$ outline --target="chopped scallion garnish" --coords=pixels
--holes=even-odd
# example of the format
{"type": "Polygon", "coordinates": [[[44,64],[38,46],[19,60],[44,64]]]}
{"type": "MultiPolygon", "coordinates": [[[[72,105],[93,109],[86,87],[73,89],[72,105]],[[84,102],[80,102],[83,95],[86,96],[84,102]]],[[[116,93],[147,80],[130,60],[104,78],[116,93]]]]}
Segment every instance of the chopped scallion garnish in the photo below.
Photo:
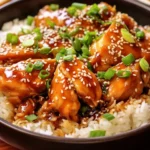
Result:
{"type": "Polygon", "coordinates": [[[57,4],[51,4],[50,7],[50,9],[54,11],[59,9],[59,5],[57,4]]]}
{"type": "Polygon", "coordinates": [[[89,56],[90,52],[89,53],[89,48],[85,45],[83,45],[81,49],[82,51],[82,55],[85,56],[89,56]]]}
{"type": "Polygon", "coordinates": [[[115,73],[115,70],[114,70],[110,68],[105,72],[104,77],[104,79],[109,80],[110,80],[114,77],[115,73]]]}
{"type": "Polygon", "coordinates": [[[105,72],[101,71],[100,71],[98,72],[97,73],[97,77],[101,79],[104,79],[105,72]]]}
{"type": "Polygon", "coordinates": [[[120,70],[115,74],[119,77],[122,78],[126,78],[130,77],[131,73],[130,71],[126,70],[120,70]]]}
{"type": "Polygon", "coordinates": [[[146,34],[142,31],[138,29],[136,30],[136,34],[135,34],[137,38],[141,40],[144,39],[145,35],[146,34]]]}
{"type": "Polygon", "coordinates": [[[45,78],[49,77],[50,73],[46,70],[41,70],[39,74],[39,76],[41,79],[45,79],[45,78]]]}
{"type": "Polygon", "coordinates": [[[65,61],[72,61],[73,59],[73,55],[66,55],[68,56],[64,56],[63,59],[65,61]]]}
{"type": "Polygon", "coordinates": [[[31,122],[38,119],[38,117],[34,114],[30,114],[32,115],[29,115],[25,117],[27,121],[28,120],[30,122],[31,122]]]}
{"type": "Polygon", "coordinates": [[[91,130],[89,137],[98,137],[105,136],[106,132],[105,130],[93,130],[92,132],[91,130]]]}
{"type": "Polygon", "coordinates": [[[141,68],[144,72],[148,72],[149,70],[150,65],[149,64],[145,58],[142,58],[142,60],[141,58],[139,63],[141,68]]]}
{"type": "Polygon", "coordinates": [[[10,33],[8,33],[6,37],[7,42],[11,43],[12,44],[17,44],[19,41],[18,36],[14,34],[10,33]]]}
{"type": "Polygon", "coordinates": [[[44,66],[43,62],[41,61],[36,61],[33,66],[33,69],[36,70],[41,70],[44,66]]]}
{"type": "Polygon", "coordinates": [[[46,82],[46,88],[49,89],[50,87],[50,83],[51,79],[48,79],[46,82]]]}
{"type": "Polygon", "coordinates": [[[91,63],[89,61],[87,64],[87,68],[92,71],[93,71],[93,68],[91,63]]]}
{"type": "Polygon", "coordinates": [[[25,47],[30,47],[34,45],[34,40],[33,39],[29,39],[25,41],[23,41],[22,45],[25,47]]]}
{"type": "Polygon", "coordinates": [[[73,45],[74,49],[78,52],[81,51],[81,41],[77,38],[75,38],[74,42],[73,40],[73,45]]]}
{"type": "Polygon", "coordinates": [[[28,25],[32,25],[33,21],[34,21],[34,17],[30,16],[28,16],[26,20],[28,25]]]}
{"type": "Polygon", "coordinates": [[[44,47],[38,50],[41,54],[43,54],[48,55],[51,51],[50,47],[44,47]]]}
{"type": "Polygon", "coordinates": [[[134,37],[127,29],[123,28],[121,30],[122,38],[123,36],[124,40],[130,43],[135,43],[134,37]]]}
{"type": "Polygon", "coordinates": [[[133,54],[128,54],[128,55],[122,58],[122,62],[127,66],[134,62],[135,60],[135,56],[134,58],[133,54]]]}
{"type": "Polygon", "coordinates": [[[96,15],[98,15],[100,10],[100,9],[97,4],[93,4],[89,10],[88,9],[87,15],[91,16],[96,15]]]}
{"type": "Polygon", "coordinates": [[[82,3],[81,3],[76,2],[72,3],[72,6],[76,8],[81,10],[85,8],[87,5],[82,3]]]}
{"type": "Polygon", "coordinates": [[[115,118],[114,115],[113,115],[109,113],[106,113],[102,115],[103,117],[104,118],[108,120],[109,121],[113,120],[115,118]]]}
{"type": "Polygon", "coordinates": [[[75,16],[77,9],[75,7],[71,6],[69,7],[68,7],[67,11],[69,15],[74,16],[75,16]]]}
{"type": "Polygon", "coordinates": [[[33,67],[34,67],[32,63],[29,62],[26,67],[25,70],[26,72],[31,73],[33,71],[33,67]]]}

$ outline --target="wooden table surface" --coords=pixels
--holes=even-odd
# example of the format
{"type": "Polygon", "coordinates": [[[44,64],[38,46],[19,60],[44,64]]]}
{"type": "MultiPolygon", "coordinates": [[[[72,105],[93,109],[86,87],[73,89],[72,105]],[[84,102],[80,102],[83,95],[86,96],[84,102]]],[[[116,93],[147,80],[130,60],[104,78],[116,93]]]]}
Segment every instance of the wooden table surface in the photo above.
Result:
{"type": "Polygon", "coordinates": [[[8,145],[8,144],[5,143],[0,140],[0,150],[19,150],[15,148],[13,148],[13,147],[8,145]]]}

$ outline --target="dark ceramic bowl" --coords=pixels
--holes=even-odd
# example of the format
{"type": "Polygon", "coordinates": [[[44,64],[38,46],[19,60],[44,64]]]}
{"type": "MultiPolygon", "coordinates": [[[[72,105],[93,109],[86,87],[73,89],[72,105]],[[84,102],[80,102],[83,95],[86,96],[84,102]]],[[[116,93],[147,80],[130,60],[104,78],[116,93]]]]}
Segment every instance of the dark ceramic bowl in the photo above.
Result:
{"type": "MultiPolygon", "coordinates": [[[[0,138],[9,144],[20,149],[25,150],[53,150],[57,149],[66,150],[80,150],[103,149],[105,150],[110,149],[120,150],[138,149],[149,150],[146,145],[149,145],[150,133],[150,124],[131,131],[113,136],[108,137],[94,138],[86,138],[76,139],[55,137],[43,135],[31,132],[15,126],[7,122],[0,118],[0,138]]],[[[41,7],[46,4],[54,3],[58,3],[61,7],[68,6],[73,2],[77,1],[89,4],[96,2],[99,4],[100,0],[68,0],[70,1],[62,0],[15,0],[11,2],[0,7],[0,28],[3,23],[16,18],[24,18],[28,15],[32,15],[36,14],[41,7]]],[[[117,10],[127,13],[133,17],[134,17],[136,21],[140,24],[144,25],[149,24],[150,26],[150,8],[137,2],[133,0],[104,0],[113,5],[117,5],[117,10]]]]}

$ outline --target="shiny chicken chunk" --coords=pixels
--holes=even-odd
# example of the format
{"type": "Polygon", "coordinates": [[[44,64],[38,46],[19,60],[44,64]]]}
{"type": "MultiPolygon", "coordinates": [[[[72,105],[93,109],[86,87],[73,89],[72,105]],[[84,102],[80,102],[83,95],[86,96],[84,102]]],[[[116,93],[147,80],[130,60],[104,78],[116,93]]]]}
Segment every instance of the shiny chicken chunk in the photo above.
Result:
{"type": "Polygon", "coordinates": [[[55,60],[42,60],[38,59],[34,60],[28,59],[30,60],[22,61],[20,62],[7,67],[0,67],[0,88],[2,93],[7,96],[7,97],[13,104],[17,104],[21,102],[22,100],[31,96],[33,96],[38,95],[46,90],[46,82],[48,78],[52,78],[56,65],[56,64],[55,60]],[[26,70],[26,68],[29,62],[30,63],[34,64],[38,61],[40,61],[44,63],[43,69],[48,71],[49,73],[48,77],[47,77],[43,79],[40,77],[39,76],[40,70],[34,70],[30,73],[29,74],[26,70]]]}

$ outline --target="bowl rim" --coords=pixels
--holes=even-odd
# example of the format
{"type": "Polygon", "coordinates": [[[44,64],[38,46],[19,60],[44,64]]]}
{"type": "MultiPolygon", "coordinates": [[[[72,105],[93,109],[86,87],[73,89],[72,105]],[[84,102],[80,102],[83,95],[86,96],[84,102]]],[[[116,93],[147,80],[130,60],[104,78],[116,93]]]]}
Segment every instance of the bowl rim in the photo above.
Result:
{"type": "MultiPolygon", "coordinates": [[[[106,142],[113,141],[125,138],[131,136],[133,136],[144,131],[149,128],[150,128],[150,123],[148,123],[140,127],[124,132],[120,133],[115,135],[102,137],[88,138],[84,138],[60,137],[48,135],[42,134],[36,132],[30,131],[20,127],[16,126],[9,122],[1,118],[0,119],[0,125],[6,126],[6,127],[11,129],[17,132],[31,136],[37,138],[41,138],[48,141],[53,141],[59,143],[63,143],[78,144],[82,144],[101,143],[106,142]]],[[[150,8],[147,6],[137,1],[126,0],[122,0],[125,2],[136,6],[141,8],[142,9],[147,11],[150,12],[150,8]]],[[[0,11],[5,9],[16,3],[18,3],[25,0],[14,0],[7,3],[2,6],[0,6],[0,11]]]]}

